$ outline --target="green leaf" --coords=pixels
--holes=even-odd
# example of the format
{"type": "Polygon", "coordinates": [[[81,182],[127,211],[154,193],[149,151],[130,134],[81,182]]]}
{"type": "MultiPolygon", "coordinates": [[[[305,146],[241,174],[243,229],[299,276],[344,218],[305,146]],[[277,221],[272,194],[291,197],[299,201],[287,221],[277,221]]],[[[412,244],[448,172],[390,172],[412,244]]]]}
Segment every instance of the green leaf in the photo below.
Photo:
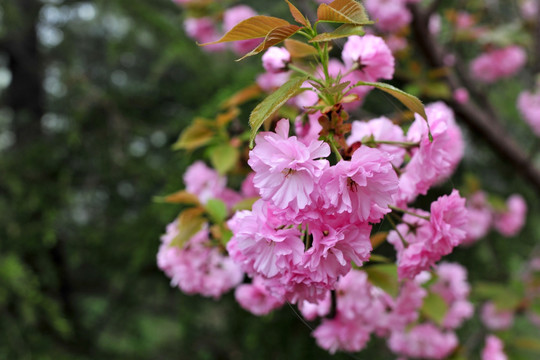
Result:
{"type": "Polygon", "coordinates": [[[513,340],[513,345],[521,349],[538,353],[540,353],[540,339],[532,337],[518,337],[513,340]]]}
{"type": "Polygon", "coordinates": [[[398,295],[399,289],[399,284],[397,274],[397,268],[396,264],[378,264],[376,265],[368,266],[364,268],[364,269],[368,276],[370,282],[375,286],[380,288],[389,294],[394,297],[398,295]]]}
{"type": "Polygon", "coordinates": [[[411,111],[417,113],[424,118],[428,127],[429,137],[430,141],[433,140],[430,129],[425,109],[422,103],[418,98],[399,89],[391,85],[385,83],[375,82],[367,82],[359,81],[355,86],[360,86],[364,85],[369,86],[373,86],[391,95],[397,99],[411,111]]]}
{"type": "Polygon", "coordinates": [[[364,35],[365,33],[362,26],[351,24],[343,24],[332,32],[328,33],[322,33],[314,37],[313,39],[309,40],[309,42],[318,42],[329,41],[340,38],[347,37],[354,35],[364,35]]]}
{"type": "Polygon", "coordinates": [[[317,11],[318,21],[342,23],[360,25],[372,24],[374,22],[370,21],[364,8],[361,4],[353,0],[336,0],[329,4],[321,4],[317,11]]]}
{"type": "Polygon", "coordinates": [[[199,44],[201,46],[211,45],[219,43],[253,39],[262,38],[266,37],[273,29],[283,26],[290,25],[287,21],[279,18],[259,15],[244,20],[235,26],[220,39],[209,43],[199,44]]]}
{"type": "Polygon", "coordinates": [[[181,134],[177,142],[173,146],[173,150],[178,150],[182,149],[189,150],[193,150],[208,143],[213,138],[214,134],[213,130],[211,128],[212,122],[206,119],[200,118],[196,118],[191,125],[186,128],[181,134]]]}
{"type": "Polygon", "coordinates": [[[219,174],[224,174],[234,168],[238,161],[240,156],[240,153],[238,149],[227,143],[215,146],[208,149],[209,158],[213,168],[217,170],[219,174]]]}
{"type": "Polygon", "coordinates": [[[444,300],[441,296],[435,293],[430,292],[424,299],[422,307],[420,311],[423,315],[436,323],[436,324],[441,325],[448,310],[448,306],[444,300]]]}
{"type": "Polygon", "coordinates": [[[223,223],[227,217],[227,209],[226,205],[222,200],[216,199],[209,199],[205,205],[206,211],[214,223],[219,224],[223,223]]]}
{"type": "Polygon", "coordinates": [[[264,40],[261,44],[251,51],[236,61],[239,61],[247,57],[255,55],[287,39],[296,33],[299,29],[301,28],[295,25],[288,24],[288,25],[278,27],[270,31],[266,36],[264,40]]]}
{"type": "Polygon", "coordinates": [[[369,261],[372,262],[387,263],[391,263],[391,260],[388,258],[384,256],[371,253],[369,261]]]}
{"type": "Polygon", "coordinates": [[[282,106],[291,98],[299,92],[302,85],[307,79],[307,77],[297,77],[291,79],[257,105],[250,115],[249,123],[251,128],[250,141],[250,147],[253,147],[253,143],[258,130],[262,124],[276,112],[282,106]]]}
{"type": "Polygon", "coordinates": [[[509,291],[508,286],[495,283],[481,282],[474,285],[473,287],[474,295],[477,297],[488,300],[493,301],[495,305],[498,310],[515,310],[521,302],[521,298],[519,294],[514,293],[513,291],[509,291]]]}
{"type": "Polygon", "coordinates": [[[185,210],[180,214],[177,221],[178,235],[171,241],[170,246],[172,247],[174,246],[182,248],[194,235],[201,231],[206,222],[206,220],[202,215],[205,210],[199,207],[185,210]]]}
{"type": "Polygon", "coordinates": [[[371,244],[373,249],[377,248],[380,245],[385,241],[388,235],[388,232],[377,232],[379,233],[373,234],[370,238],[371,244]]]}

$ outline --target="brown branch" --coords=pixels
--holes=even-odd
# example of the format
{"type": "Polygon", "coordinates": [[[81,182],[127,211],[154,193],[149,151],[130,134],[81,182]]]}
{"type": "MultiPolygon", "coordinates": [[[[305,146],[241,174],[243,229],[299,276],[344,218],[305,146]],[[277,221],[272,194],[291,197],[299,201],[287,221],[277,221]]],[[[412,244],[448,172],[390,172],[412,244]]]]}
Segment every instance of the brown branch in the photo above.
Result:
{"type": "MultiPolygon", "coordinates": [[[[454,69],[448,69],[444,78],[452,92],[459,88],[464,87],[479,101],[480,107],[476,106],[472,101],[465,104],[461,104],[453,100],[446,101],[461,119],[476,133],[481,136],[496,153],[503,159],[511,163],[519,174],[528,180],[538,193],[540,193],[540,172],[531,162],[529,157],[509,134],[487,98],[473,86],[474,82],[470,79],[465,71],[459,71],[459,78],[454,69]]],[[[425,13],[416,4],[410,4],[409,7],[413,15],[412,29],[414,38],[428,65],[434,68],[445,68],[444,62],[445,52],[428,29],[425,13]]]]}

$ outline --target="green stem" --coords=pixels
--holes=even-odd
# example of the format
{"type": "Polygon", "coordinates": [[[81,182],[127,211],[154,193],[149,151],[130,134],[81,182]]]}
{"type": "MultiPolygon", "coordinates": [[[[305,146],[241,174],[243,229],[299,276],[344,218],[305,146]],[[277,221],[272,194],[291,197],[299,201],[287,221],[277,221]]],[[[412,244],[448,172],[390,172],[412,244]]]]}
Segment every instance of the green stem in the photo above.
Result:
{"type": "Polygon", "coordinates": [[[415,147],[420,145],[420,143],[418,142],[403,142],[395,141],[377,140],[370,140],[364,143],[364,144],[368,145],[369,144],[376,144],[374,145],[382,144],[399,146],[406,147],[415,147]]]}
{"type": "Polygon", "coordinates": [[[319,85],[324,86],[324,84],[321,80],[316,78],[316,77],[304,70],[294,65],[290,64],[288,64],[288,68],[296,72],[308,77],[309,79],[318,83],[319,85]]]}
{"type": "Polygon", "coordinates": [[[333,134],[329,134],[327,137],[327,141],[329,144],[336,157],[338,160],[339,161],[343,160],[343,158],[340,153],[339,150],[336,145],[333,136],[333,134]]]}
{"type": "Polygon", "coordinates": [[[403,236],[399,230],[398,230],[396,225],[390,216],[386,216],[387,220],[388,220],[395,231],[396,231],[404,246],[405,247],[406,247],[408,243],[403,236]]]}
{"type": "Polygon", "coordinates": [[[396,207],[392,205],[387,206],[392,210],[396,211],[411,215],[425,220],[428,221],[430,221],[430,217],[428,216],[423,216],[407,210],[396,207]]]}

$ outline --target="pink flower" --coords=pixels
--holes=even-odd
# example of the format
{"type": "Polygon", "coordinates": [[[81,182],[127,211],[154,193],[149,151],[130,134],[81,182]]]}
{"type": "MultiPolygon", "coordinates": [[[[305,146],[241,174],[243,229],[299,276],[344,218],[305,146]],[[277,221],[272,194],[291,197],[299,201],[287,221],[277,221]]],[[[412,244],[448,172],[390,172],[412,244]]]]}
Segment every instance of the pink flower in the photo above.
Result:
{"type": "Polygon", "coordinates": [[[508,198],[506,205],[506,211],[502,212],[495,212],[494,226],[500,233],[508,237],[517,235],[522,228],[525,222],[527,211],[527,206],[525,201],[522,196],[515,194],[508,198]]]}
{"type": "Polygon", "coordinates": [[[540,137],[540,91],[534,94],[530,92],[525,91],[519,94],[517,103],[518,109],[523,117],[532,129],[536,136],[540,137]]]}
{"type": "Polygon", "coordinates": [[[431,186],[445,179],[450,176],[463,156],[464,145],[460,129],[456,125],[452,110],[441,101],[427,106],[426,111],[433,139],[431,142],[428,135],[428,128],[425,120],[416,113],[414,122],[409,129],[407,136],[408,142],[419,142],[419,148],[415,151],[400,178],[400,201],[407,203],[415,199],[418,194],[425,195],[431,186]]]}
{"type": "MultiPolygon", "coordinates": [[[[223,15],[223,27],[225,32],[231,31],[230,30],[242,21],[257,15],[257,14],[253,9],[246,5],[238,5],[230,8],[225,11],[223,15]]],[[[262,39],[253,39],[247,40],[233,42],[232,45],[233,51],[237,53],[242,55],[252,50],[258,46],[262,39]]]]}
{"type": "Polygon", "coordinates": [[[407,1],[403,0],[366,0],[365,3],[366,8],[372,19],[375,20],[375,26],[383,31],[396,32],[411,22],[412,16],[406,5],[407,1]]]}
{"type": "Polygon", "coordinates": [[[398,183],[397,176],[390,163],[391,157],[380,150],[363,146],[355,151],[350,161],[340,160],[338,164],[327,169],[321,179],[322,194],[326,208],[334,210],[338,213],[350,213],[352,221],[360,221],[379,222],[384,215],[391,211],[387,206],[393,203],[392,196],[397,193],[398,183]]]}
{"type": "Polygon", "coordinates": [[[226,179],[218,174],[215,170],[209,168],[201,161],[197,161],[189,167],[184,175],[184,182],[186,186],[186,191],[198,196],[200,202],[204,204],[211,198],[218,198],[225,189],[226,179]]]}
{"type": "Polygon", "coordinates": [[[263,282],[256,276],[251,284],[244,284],[237,287],[235,291],[235,299],[241,306],[241,307],[255,315],[259,316],[268,314],[273,310],[280,307],[284,304],[284,299],[277,298],[270,293],[268,291],[263,282]]]}
{"type": "Polygon", "coordinates": [[[354,320],[349,320],[338,316],[333,319],[324,319],[321,324],[317,327],[313,333],[318,345],[322,348],[327,350],[332,354],[339,350],[351,352],[354,352],[362,350],[368,342],[370,335],[370,330],[364,326],[366,325],[354,320]]]}
{"type": "Polygon", "coordinates": [[[388,345],[393,352],[403,356],[426,359],[444,359],[449,356],[458,345],[458,339],[454,332],[443,332],[434,325],[427,323],[413,327],[409,332],[403,332],[397,331],[392,333],[388,341],[388,345]]]}
{"type": "Polygon", "coordinates": [[[465,207],[465,199],[460,196],[458,191],[454,189],[451,194],[442,196],[436,201],[431,204],[431,211],[430,222],[434,231],[434,238],[427,244],[431,251],[437,252],[443,255],[447,255],[452,251],[453,247],[458,246],[464,239],[466,235],[467,215],[467,211],[465,207]]]}
{"type": "Polygon", "coordinates": [[[527,20],[533,21],[536,20],[539,13],[539,5],[537,1],[538,0],[525,0],[521,2],[520,10],[523,17],[527,20]]]}
{"type": "Polygon", "coordinates": [[[315,141],[306,146],[295,137],[288,137],[289,121],[283,118],[276,126],[276,132],[263,132],[258,134],[255,140],[256,146],[250,152],[248,163],[255,172],[254,183],[259,190],[261,197],[265,200],[270,201],[280,209],[290,208],[294,212],[304,208],[311,202],[310,197],[324,168],[328,166],[328,160],[315,160],[329,156],[330,152],[329,146],[321,141],[315,141]]]}
{"type": "Polygon", "coordinates": [[[469,12],[462,11],[458,11],[456,17],[456,28],[459,29],[467,29],[472,27],[476,22],[475,17],[468,13],[469,12]]]}
{"type": "MultiPolygon", "coordinates": [[[[402,128],[394,124],[392,121],[385,117],[381,117],[366,122],[358,121],[353,121],[351,134],[347,139],[347,143],[349,146],[356,142],[362,142],[363,138],[368,138],[372,136],[374,140],[383,141],[406,142],[402,128]]],[[[380,150],[387,153],[392,156],[392,164],[397,167],[401,166],[406,151],[403,147],[395,145],[387,145],[383,144],[376,147],[380,150]]]]}
{"type": "Polygon", "coordinates": [[[525,65],[527,58],[525,50],[521,47],[516,45],[512,45],[501,49],[492,50],[485,53],[474,59],[471,63],[471,71],[473,76],[478,80],[487,83],[492,83],[501,78],[506,78],[514,75],[525,65]]]}
{"type": "Polygon", "coordinates": [[[308,301],[302,301],[298,303],[298,307],[303,316],[306,320],[311,321],[317,317],[321,317],[325,316],[330,312],[331,306],[331,299],[330,292],[327,292],[324,299],[316,303],[312,303],[308,301]]]}
{"type": "Polygon", "coordinates": [[[284,48],[274,47],[270,47],[264,54],[262,57],[263,66],[267,72],[273,73],[277,73],[285,71],[287,65],[291,60],[291,56],[288,51],[284,48]]]}
{"type": "Polygon", "coordinates": [[[423,300],[427,294],[427,291],[415,281],[406,281],[401,288],[398,296],[396,299],[393,309],[388,318],[389,320],[387,325],[388,329],[393,331],[400,330],[404,330],[407,325],[417,320],[419,315],[419,311],[423,304],[423,300]]]}
{"type": "Polygon", "coordinates": [[[394,68],[395,62],[392,53],[382,38],[371,35],[363,36],[350,36],[344,46],[342,56],[344,62],[347,68],[352,68],[356,63],[359,70],[355,71],[361,79],[365,81],[376,81],[379,79],[392,79],[394,72],[394,68]]]}
{"type": "Polygon", "coordinates": [[[507,360],[507,357],[503,350],[504,346],[503,342],[497,337],[493,335],[486,336],[486,341],[484,349],[482,351],[482,360],[507,360]]]}
{"type": "Polygon", "coordinates": [[[487,201],[485,193],[481,191],[478,191],[471,196],[467,201],[468,220],[466,228],[467,235],[463,243],[465,245],[471,244],[487,235],[492,223],[492,211],[487,201]]]}
{"type": "Polygon", "coordinates": [[[482,321],[487,328],[491,330],[504,330],[509,328],[513,325],[514,319],[514,315],[513,311],[509,310],[498,310],[493,302],[488,302],[483,305],[481,312],[481,317],[482,321]]]}
{"type": "Polygon", "coordinates": [[[182,248],[170,245],[179,233],[176,221],[168,225],[167,232],[162,238],[162,242],[157,255],[158,267],[164,271],[171,280],[171,285],[177,286],[184,292],[188,294],[200,294],[204,296],[217,298],[240,283],[243,277],[243,271],[228,257],[223,255],[219,249],[210,246],[207,228],[194,235],[182,248]]]}
{"type": "Polygon", "coordinates": [[[457,88],[453,93],[453,97],[456,102],[460,104],[464,104],[468,102],[469,102],[469,95],[468,91],[464,88],[457,88]]]}
{"type": "MultiPolygon", "coordinates": [[[[203,17],[201,18],[187,18],[184,22],[184,28],[187,35],[191,38],[195,40],[199,43],[204,43],[211,42],[216,40],[220,37],[216,29],[214,21],[209,17],[203,17]]],[[[221,51],[225,50],[226,45],[222,43],[218,44],[215,44],[203,47],[204,50],[209,51],[221,51]]]]}
{"type": "Polygon", "coordinates": [[[253,211],[238,211],[227,224],[233,233],[233,236],[226,247],[234,260],[241,265],[248,274],[259,274],[269,278],[289,270],[293,266],[300,263],[304,250],[304,246],[300,238],[300,231],[295,228],[285,228],[279,219],[274,215],[270,206],[262,200],[258,200],[253,206],[253,211]]]}
{"type": "Polygon", "coordinates": [[[288,81],[291,75],[291,72],[286,72],[272,73],[266,72],[257,76],[256,81],[258,86],[263,90],[267,92],[271,92],[276,90],[288,81]]]}
{"type": "Polygon", "coordinates": [[[322,129],[319,119],[322,115],[319,111],[314,113],[303,115],[298,116],[295,121],[295,132],[302,143],[309,145],[310,143],[319,139],[319,134],[322,129]]]}
{"type": "Polygon", "coordinates": [[[470,301],[466,300],[461,300],[453,302],[450,306],[443,320],[443,327],[451,329],[455,329],[461,326],[464,321],[472,317],[474,313],[474,307],[470,301]]]}

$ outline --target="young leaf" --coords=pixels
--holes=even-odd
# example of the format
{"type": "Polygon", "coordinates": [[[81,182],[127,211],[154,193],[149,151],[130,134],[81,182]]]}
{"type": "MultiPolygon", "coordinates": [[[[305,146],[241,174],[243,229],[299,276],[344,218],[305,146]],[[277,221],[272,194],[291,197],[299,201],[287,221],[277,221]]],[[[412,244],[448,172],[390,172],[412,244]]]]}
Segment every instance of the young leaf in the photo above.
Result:
{"type": "Polygon", "coordinates": [[[428,293],[424,300],[421,310],[420,310],[423,315],[433,321],[438,325],[442,325],[445,316],[448,310],[448,306],[444,300],[440,295],[433,293],[428,293]]]}
{"type": "Polygon", "coordinates": [[[279,43],[295,34],[295,33],[301,28],[295,25],[288,24],[288,25],[278,27],[270,31],[267,35],[262,43],[254,49],[236,61],[239,61],[247,57],[255,55],[279,43]]]}
{"type": "Polygon", "coordinates": [[[282,106],[291,98],[299,92],[302,85],[307,79],[307,77],[297,77],[291,79],[257,105],[250,115],[249,123],[251,128],[250,139],[250,146],[251,148],[258,130],[265,120],[269,118],[282,106]]]}
{"type": "Polygon", "coordinates": [[[223,175],[233,168],[237,163],[239,159],[240,155],[239,150],[229,144],[222,144],[220,145],[214,146],[208,149],[211,164],[218,172],[218,173],[223,175]]]}
{"type": "Polygon", "coordinates": [[[236,41],[254,39],[266,37],[273,29],[280,27],[290,25],[287,21],[279,18],[267,16],[259,15],[246,19],[235,26],[220,39],[209,43],[199,44],[201,46],[211,45],[219,43],[236,41]]]}
{"type": "Polygon", "coordinates": [[[305,18],[301,12],[288,0],[284,0],[288,3],[290,11],[294,19],[299,23],[305,26],[309,27],[310,25],[309,21],[305,18]]]}
{"type": "Polygon", "coordinates": [[[196,234],[201,231],[206,221],[202,216],[204,209],[199,207],[197,208],[191,208],[183,211],[179,216],[177,221],[178,235],[171,241],[170,246],[176,246],[181,248],[187,242],[196,234]]]}
{"type": "Polygon", "coordinates": [[[391,95],[397,99],[402,103],[410,110],[417,113],[421,116],[428,122],[424,107],[422,103],[418,98],[403,91],[391,85],[385,83],[373,82],[365,82],[361,81],[356,84],[356,86],[366,85],[367,86],[373,86],[391,95]]]}
{"type": "Polygon", "coordinates": [[[209,215],[211,219],[214,223],[219,224],[223,223],[227,217],[227,209],[226,205],[222,200],[216,199],[209,199],[206,204],[206,211],[209,215]]]}
{"type": "Polygon", "coordinates": [[[388,235],[388,232],[378,232],[370,237],[370,241],[373,249],[377,248],[380,245],[385,241],[388,235]]]}
{"type": "Polygon", "coordinates": [[[322,33],[309,40],[309,42],[320,42],[329,41],[340,38],[347,37],[354,35],[364,35],[363,27],[359,25],[349,24],[343,24],[332,32],[328,33],[322,33]]]}
{"type": "Polygon", "coordinates": [[[368,17],[364,8],[361,4],[353,0],[336,0],[329,4],[321,4],[317,11],[318,21],[342,23],[360,25],[372,24],[368,17]]]}
{"type": "Polygon", "coordinates": [[[173,145],[173,149],[176,150],[182,149],[189,150],[193,150],[208,143],[212,139],[214,135],[213,131],[210,127],[212,124],[212,122],[208,120],[200,118],[196,118],[192,124],[182,132],[177,142],[173,145]]]}
{"type": "Polygon", "coordinates": [[[228,99],[223,103],[222,102],[221,108],[225,108],[238,106],[244,104],[244,103],[257,97],[262,93],[262,89],[256,84],[253,84],[237,92],[228,99]]]}
{"type": "Polygon", "coordinates": [[[240,110],[236,107],[231,107],[228,111],[224,113],[218,114],[216,118],[216,122],[219,127],[223,127],[226,126],[226,125],[240,114],[240,110]]]}
{"type": "Polygon", "coordinates": [[[309,56],[317,55],[318,53],[316,49],[312,46],[297,40],[291,39],[286,39],[284,42],[285,47],[290,54],[294,58],[301,58],[309,56]]]}
{"type": "Polygon", "coordinates": [[[166,196],[161,198],[156,198],[159,200],[157,201],[162,201],[168,203],[182,204],[195,205],[199,205],[199,201],[196,195],[190,193],[184,190],[182,190],[166,196]]]}
{"type": "Polygon", "coordinates": [[[240,201],[234,205],[233,209],[234,211],[243,210],[251,210],[253,205],[259,198],[258,197],[254,197],[252,198],[247,198],[240,201]]]}

